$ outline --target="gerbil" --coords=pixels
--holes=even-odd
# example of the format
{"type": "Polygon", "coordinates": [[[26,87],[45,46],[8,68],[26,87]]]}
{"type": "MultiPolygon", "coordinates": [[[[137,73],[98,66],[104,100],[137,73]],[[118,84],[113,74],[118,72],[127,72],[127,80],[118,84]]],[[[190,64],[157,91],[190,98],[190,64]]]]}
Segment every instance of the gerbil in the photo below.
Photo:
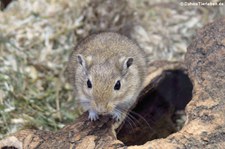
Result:
{"type": "Polygon", "coordinates": [[[116,120],[120,120],[124,117],[126,113],[136,100],[136,99],[140,92],[143,87],[143,84],[146,73],[146,59],[144,54],[142,50],[132,41],[125,36],[121,35],[117,33],[109,32],[105,32],[103,33],[95,34],[88,37],[79,43],[74,50],[70,56],[67,68],[69,72],[69,79],[74,87],[75,94],[80,103],[84,109],[89,111],[89,119],[93,121],[97,120],[99,115],[111,114],[116,120]]]}

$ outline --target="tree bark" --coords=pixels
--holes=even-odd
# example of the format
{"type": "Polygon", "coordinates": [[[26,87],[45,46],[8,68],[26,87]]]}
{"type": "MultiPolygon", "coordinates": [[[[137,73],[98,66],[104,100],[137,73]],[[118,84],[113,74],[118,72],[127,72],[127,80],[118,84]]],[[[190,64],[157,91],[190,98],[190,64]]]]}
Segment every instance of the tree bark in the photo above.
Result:
{"type": "MultiPolygon", "coordinates": [[[[146,80],[146,88],[144,89],[139,97],[139,101],[143,100],[143,96],[150,92],[159,83],[166,71],[171,70],[182,70],[183,72],[187,72],[193,84],[192,99],[186,107],[186,111],[187,119],[183,128],[179,131],[169,135],[174,130],[170,129],[166,134],[170,136],[165,138],[157,139],[135,146],[127,146],[121,141],[117,139],[119,134],[126,125],[126,123],[123,123],[116,133],[114,126],[114,121],[109,117],[100,117],[100,121],[92,122],[87,119],[87,112],[82,115],[73,123],[56,132],[43,131],[37,130],[22,130],[0,141],[0,148],[5,148],[9,147],[29,149],[34,148],[71,148],[81,149],[86,148],[90,149],[97,148],[126,148],[133,149],[152,148],[157,149],[194,148],[225,148],[225,73],[225,18],[221,18],[199,30],[193,42],[189,45],[184,64],[175,62],[155,62],[149,65],[149,74],[146,80]]],[[[168,111],[172,110],[170,108],[163,108],[166,112],[162,112],[163,117],[171,117],[168,111]]],[[[145,130],[140,127],[136,127],[140,129],[134,131],[139,133],[143,133],[142,130],[146,132],[147,129],[145,130]]],[[[163,123],[169,125],[170,119],[166,120],[164,119],[163,123]]],[[[129,142],[130,137],[125,136],[121,137],[129,142]]]]}

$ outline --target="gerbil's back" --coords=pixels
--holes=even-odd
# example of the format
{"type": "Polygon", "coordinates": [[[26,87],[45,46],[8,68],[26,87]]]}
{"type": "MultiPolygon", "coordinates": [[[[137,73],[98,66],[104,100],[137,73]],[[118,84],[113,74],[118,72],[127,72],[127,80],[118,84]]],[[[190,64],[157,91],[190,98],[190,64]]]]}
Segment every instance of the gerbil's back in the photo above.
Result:
{"type": "Polygon", "coordinates": [[[116,33],[110,32],[104,32],[106,33],[95,34],[88,37],[82,41],[80,45],[77,46],[76,51],[77,54],[82,54],[85,56],[90,56],[95,57],[96,60],[98,60],[98,63],[103,63],[108,60],[110,59],[114,59],[115,57],[115,61],[117,61],[119,57],[132,57],[136,60],[138,60],[143,59],[144,55],[137,45],[130,40],[125,36],[116,33]]]}

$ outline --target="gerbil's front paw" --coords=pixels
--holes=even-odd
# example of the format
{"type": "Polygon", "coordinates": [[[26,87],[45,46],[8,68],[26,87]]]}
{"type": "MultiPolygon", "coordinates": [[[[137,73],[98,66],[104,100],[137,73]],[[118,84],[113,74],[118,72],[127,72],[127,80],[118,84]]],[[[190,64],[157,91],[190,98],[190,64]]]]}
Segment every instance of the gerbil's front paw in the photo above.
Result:
{"type": "Polygon", "coordinates": [[[92,111],[94,110],[89,110],[89,114],[88,119],[92,121],[96,121],[99,117],[97,113],[98,112],[92,111]]]}
{"type": "Polygon", "coordinates": [[[120,111],[117,111],[113,112],[113,117],[116,121],[120,121],[121,117],[121,112],[120,111]]]}

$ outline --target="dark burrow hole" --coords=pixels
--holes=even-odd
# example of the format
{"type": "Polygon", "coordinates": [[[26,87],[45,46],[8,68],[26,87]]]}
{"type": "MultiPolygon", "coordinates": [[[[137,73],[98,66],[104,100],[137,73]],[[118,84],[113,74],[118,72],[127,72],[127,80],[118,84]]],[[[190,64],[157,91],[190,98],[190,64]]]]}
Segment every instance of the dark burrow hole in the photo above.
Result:
{"type": "Polygon", "coordinates": [[[145,142],[160,138],[164,138],[173,133],[178,131],[182,128],[185,121],[185,115],[184,111],[185,107],[192,97],[192,92],[193,86],[187,74],[186,74],[181,70],[172,70],[168,71],[165,71],[143,90],[140,96],[138,103],[129,114],[124,123],[121,127],[117,129],[117,138],[122,141],[126,145],[140,145],[145,143],[145,142]]]}

